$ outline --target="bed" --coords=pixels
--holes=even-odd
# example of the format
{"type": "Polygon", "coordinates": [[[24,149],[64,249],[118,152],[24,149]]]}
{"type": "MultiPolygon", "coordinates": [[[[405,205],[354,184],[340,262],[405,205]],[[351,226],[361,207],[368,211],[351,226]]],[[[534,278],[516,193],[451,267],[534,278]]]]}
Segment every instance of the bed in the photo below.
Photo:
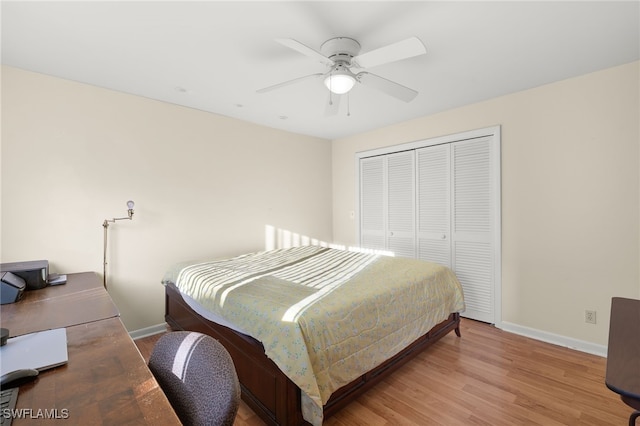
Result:
{"type": "Polygon", "coordinates": [[[246,254],[229,259],[182,263],[171,268],[163,279],[166,295],[166,321],[172,328],[199,331],[218,339],[228,350],[234,361],[241,384],[243,400],[268,424],[293,425],[308,423],[317,425],[425,348],[453,330],[459,335],[459,313],[465,309],[461,285],[450,269],[431,262],[311,246],[305,246],[246,254]]]}

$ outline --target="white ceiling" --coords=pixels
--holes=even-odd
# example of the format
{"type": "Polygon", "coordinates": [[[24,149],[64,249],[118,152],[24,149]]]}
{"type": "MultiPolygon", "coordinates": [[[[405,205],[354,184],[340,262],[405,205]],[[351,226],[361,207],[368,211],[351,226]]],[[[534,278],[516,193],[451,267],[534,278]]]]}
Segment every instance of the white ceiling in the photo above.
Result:
{"type": "Polygon", "coordinates": [[[2,1],[2,64],[203,110],[297,133],[334,139],[633,61],[640,59],[640,1],[496,2],[355,1],[351,2],[263,1],[220,1],[62,2],[2,1]],[[320,80],[308,80],[260,95],[256,90],[290,79],[327,70],[322,64],[273,41],[277,38],[293,38],[317,50],[325,40],[339,36],[355,38],[365,52],[417,35],[427,47],[427,54],[367,70],[419,91],[418,97],[408,104],[363,85],[357,85],[349,95],[350,117],[343,100],[338,116],[324,116],[329,93],[320,80]]]}

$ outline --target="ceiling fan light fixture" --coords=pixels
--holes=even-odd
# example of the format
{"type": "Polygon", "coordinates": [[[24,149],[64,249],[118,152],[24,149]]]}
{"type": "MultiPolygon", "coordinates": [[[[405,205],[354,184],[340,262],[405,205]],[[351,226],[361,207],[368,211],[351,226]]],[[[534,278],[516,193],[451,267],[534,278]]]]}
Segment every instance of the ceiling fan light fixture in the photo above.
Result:
{"type": "Polygon", "coordinates": [[[352,89],[355,84],[355,79],[352,75],[345,73],[333,73],[328,75],[324,81],[325,86],[332,92],[336,94],[344,94],[348,92],[352,89]]]}

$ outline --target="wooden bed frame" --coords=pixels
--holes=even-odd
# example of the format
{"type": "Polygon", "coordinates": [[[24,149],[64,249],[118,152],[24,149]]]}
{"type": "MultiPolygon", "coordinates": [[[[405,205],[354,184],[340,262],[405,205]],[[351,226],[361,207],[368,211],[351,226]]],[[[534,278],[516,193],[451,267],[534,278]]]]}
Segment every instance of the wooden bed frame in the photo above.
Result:
{"type": "MultiPolygon", "coordinates": [[[[249,336],[237,332],[203,318],[188,306],[174,285],[166,285],[165,319],[172,329],[195,331],[209,335],[220,341],[228,351],[233,359],[242,389],[242,398],[252,410],[270,425],[294,425],[309,424],[302,418],[301,403],[301,391],[265,354],[261,343],[249,336]]],[[[335,392],[324,407],[324,417],[327,418],[362,394],[420,352],[453,330],[460,337],[460,317],[458,313],[454,313],[446,320],[436,326],[394,357],[335,392]]]]}

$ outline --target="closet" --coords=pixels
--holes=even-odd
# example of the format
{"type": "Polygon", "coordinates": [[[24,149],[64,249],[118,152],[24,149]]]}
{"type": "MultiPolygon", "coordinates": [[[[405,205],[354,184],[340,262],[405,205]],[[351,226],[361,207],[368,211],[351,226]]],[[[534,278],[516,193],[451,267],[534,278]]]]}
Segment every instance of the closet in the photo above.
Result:
{"type": "Polygon", "coordinates": [[[359,153],[355,157],[358,168],[358,240],[362,248],[392,252],[396,256],[412,257],[440,263],[453,269],[464,288],[466,310],[462,316],[491,323],[499,321],[500,313],[500,128],[496,127],[359,153]]]}

